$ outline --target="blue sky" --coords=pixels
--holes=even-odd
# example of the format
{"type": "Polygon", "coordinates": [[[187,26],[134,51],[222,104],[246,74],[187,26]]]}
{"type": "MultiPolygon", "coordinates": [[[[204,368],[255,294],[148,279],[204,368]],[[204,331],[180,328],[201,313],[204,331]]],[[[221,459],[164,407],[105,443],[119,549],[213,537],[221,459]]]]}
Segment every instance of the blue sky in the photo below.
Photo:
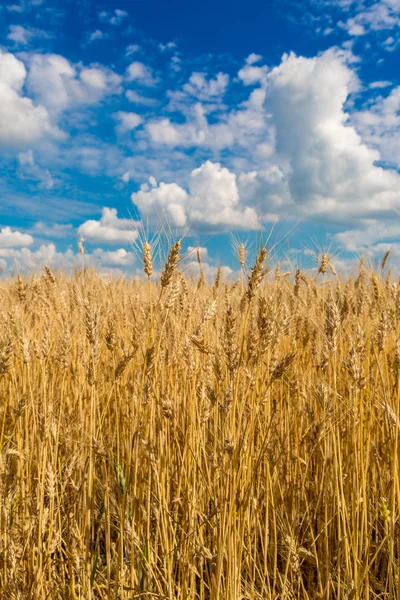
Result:
{"type": "Polygon", "coordinates": [[[381,0],[237,1],[207,0],[197,4],[179,0],[84,1],[14,0],[0,5],[0,266],[5,273],[33,271],[44,263],[67,269],[79,264],[77,241],[84,237],[87,262],[102,271],[137,273],[141,267],[132,249],[142,222],[152,233],[165,218],[177,236],[190,229],[187,245],[204,247],[203,254],[209,275],[220,265],[236,269],[229,247],[230,230],[240,239],[266,238],[275,222],[274,241],[292,230],[290,248],[284,243],[278,257],[311,266],[310,251],[330,249],[337,254],[336,264],[343,269],[362,252],[376,261],[389,247],[400,258],[400,218],[395,211],[400,208],[400,0],[381,0]]]}

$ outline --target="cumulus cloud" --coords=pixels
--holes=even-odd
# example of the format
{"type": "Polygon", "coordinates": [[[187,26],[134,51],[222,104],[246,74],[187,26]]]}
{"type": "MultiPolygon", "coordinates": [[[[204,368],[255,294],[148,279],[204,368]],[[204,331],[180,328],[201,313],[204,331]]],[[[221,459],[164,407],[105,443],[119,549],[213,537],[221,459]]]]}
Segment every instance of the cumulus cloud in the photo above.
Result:
{"type": "Polygon", "coordinates": [[[114,114],[114,118],[119,122],[115,129],[119,133],[125,133],[131,131],[135,129],[142,124],[143,120],[141,116],[136,113],[120,111],[114,114]]]}
{"type": "Polygon", "coordinates": [[[344,105],[351,90],[355,88],[354,74],[332,50],[317,57],[309,59],[292,54],[284,56],[281,64],[268,74],[265,105],[275,129],[275,143],[285,176],[282,181],[282,197],[286,199],[286,203],[293,203],[299,213],[309,216],[323,216],[332,220],[392,214],[392,208],[400,202],[393,188],[393,175],[399,186],[400,177],[374,164],[380,159],[380,152],[367,146],[350,124],[344,105]]]}
{"type": "Polygon", "coordinates": [[[11,248],[22,247],[31,245],[35,241],[31,235],[23,233],[17,230],[13,230],[9,227],[4,227],[0,229],[0,248],[11,248]]]}
{"type": "MultiPolygon", "coordinates": [[[[235,279],[238,275],[238,273],[235,273],[230,267],[225,265],[221,265],[217,266],[213,264],[208,260],[202,260],[202,270],[207,281],[210,282],[215,279],[219,268],[221,270],[221,274],[223,279],[235,279]]],[[[199,265],[197,259],[193,260],[185,260],[182,271],[183,270],[186,276],[190,276],[199,277],[199,265]]]]}
{"type": "Polygon", "coordinates": [[[34,104],[31,99],[22,95],[22,91],[26,78],[26,70],[24,64],[11,53],[3,53],[0,49],[0,145],[7,146],[18,146],[35,141],[45,135],[61,138],[63,134],[58,128],[52,125],[48,112],[44,106],[34,104]]]}
{"type": "MultiPolygon", "coordinates": [[[[70,249],[64,252],[59,252],[54,244],[42,244],[38,249],[32,250],[29,248],[11,249],[2,249],[0,246],[0,263],[6,271],[16,270],[22,272],[36,272],[44,267],[45,263],[53,269],[60,269],[67,271],[81,266],[81,256],[70,249]]],[[[97,248],[91,253],[85,253],[85,264],[96,268],[99,273],[115,272],[120,273],[120,268],[125,268],[131,266],[135,263],[135,256],[133,252],[128,252],[124,249],[118,249],[114,251],[106,251],[101,248],[97,248]]]]}
{"type": "Polygon", "coordinates": [[[258,54],[254,53],[252,53],[247,57],[246,62],[246,64],[251,65],[252,65],[258,62],[262,59],[262,56],[258,54]]]}
{"type": "Polygon", "coordinates": [[[356,14],[345,21],[339,24],[346,29],[350,35],[357,36],[364,35],[372,31],[392,30],[399,27],[400,23],[400,3],[396,0],[379,0],[367,6],[361,0],[357,0],[356,5],[356,14]]]}
{"type": "Polygon", "coordinates": [[[114,251],[105,251],[99,247],[98,249],[94,250],[90,256],[96,262],[103,266],[128,266],[132,265],[135,261],[135,256],[133,252],[129,252],[122,248],[114,251]]]}
{"type": "Polygon", "coordinates": [[[134,243],[138,236],[137,223],[130,219],[122,219],[118,218],[116,209],[104,207],[102,210],[102,216],[100,220],[89,220],[83,223],[78,229],[79,235],[89,242],[106,243],[134,243]]]}
{"type": "Polygon", "coordinates": [[[21,232],[16,230],[13,230],[9,227],[4,227],[0,229],[0,249],[11,248],[16,248],[20,247],[29,246],[33,244],[34,240],[32,236],[21,232]]]}
{"type": "Polygon", "coordinates": [[[29,57],[29,71],[27,79],[27,87],[34,97],[50,111],[56,113],[61,111],[72,105],[87,104],[93,104],[98,102],[106,95],[120,92],[120,86],[121,78],[110,70],[104,67],[99,66],[85,67],[72,65],[65,57],[55,54],[34,54],[29,57]]]}
{"type": "Polygon", "coordinates": [[[235,273],[230,267],[220,264],[216,265],[214,260],[209,256],[208,249],[202,246],[189,246],[185,254],[182,269],[186,276],[190,276],[199,277],[199,265],[197,255],[199,252],[202,263],[201,268],[207,281],[212,281],[216,276],[219,269],[220,269],[220,273],[224,279],[230,279],[237,277],[238,273],[235,273]]]}
{"type": "Polygon", "coordinates": [[[193,110],[193,103],[202,106],[205,111],[209,114],[216,111],[226,111],[227,107],[223,103],[224,96],[226,94],[230,79],[228,74],[221,72],[217,73],[214,77],[208,77],[206,73],[200,72],[193,72],[186,83],[179,90],[168,90],[167,95],[170,100],[167,109],[170,112],[179,112],[190,118],[190,114],[193,110]]]}
{"type": "Polygon", "coordinates": [[[128,81],[136,81],[142,85],[151,87],[157,83],[157,79],[153,75],[151,68],[147,66],[143,63],[139,61],[134,61],[128,66],[127,71],[127,77],[128,81]]]}
{"type": "MultiPolygon", "coordinates": [[[[166,117],[148,122],[145,127],[152,143],[172,147],[209,147],[214,149],[231,148],[247,148],[258,166],[247,172],[239,155],[232,161],[238,172],[234,185],[235,191],[227,185],[232,203],[215,202],[206,200],[219,195],[216,174],[222,168],[209,162],[192,172],[187,190],[175,183],[146,184],[132,199],[144,213],[165,212],[174,223],[182,227],[200,206],[207,215],[200,217],[200,223],[216,227],[237,226],[253,227],[255,220],[241,214],[247,209],[253,215],[255,206],[268,221],[275,214],[322,219],[337,222],[360,219],[375,219],[392,215],[393,208],[400,205],[400,176],[395,171],[382,168],[378,163],[382,157],[375,144],[367,144],[357,131],[345,108],[349,95],[359,87],[358,79],[349,65],[345,54],[332,50],[313,58],[284,55],[281,64],[267,73],[263,84],[252,92],[247,101],[218,120],[210,123],[204,106],[200,103],[193,104],[185,122],[177,123],[166,117]],[[208,189],[207,194],[197,187],[198,182],[208,189]]],[[[386,115],[387,127],[399,123],[398,112],[400,93],[396,87],[380,108],[376,107],[358,118],[371,125],[377,121],[382,125],[382,115],[386,115]]]]}
{"type": "Polygon", "coordinates": [[[258,88],[251,93],[248,100],[242,103],[238,108],[224,114],[213,123],[209,123],[206,106],[198,102],[187,109],[187,119],[183,124],[174,123],[167,117],[150,121],[145,125],[150,139],[153,143],[176,147],[188,147],[201,146],[218,149],[231,147],[235,144],[252,148],[263,141],[271,143],[272,130],[268,132],[268,125],[266,121],[263,106],[265,95],[265,89],[258,88]]]}
{"type": "Polygon", "coordinates": [[[332,238],[346,250],[350,252],[362,252],[380,243],[390,241],[394,242],[399,239],[400,233],[400,217],[394,216],[394,221],[389,224],[381,221],[373,220],[362,222],[357,228],[348,230],[335,234],[332,238]]]}
{"type": "Polygon", "coordinates": [[[238,75],[239,78],[246,86],[258,84],[265,84],[268,71],[267,66],[254,66],[255,61],[248,63],[244,67],[239,70],[238,75]]]}
{"type": "Polygon", "coordinates": [[[192,96],[202,101],[215,101],[215,99],[224,95],[229,83],[229,75],[221,72],[218,73],[215,78],[207,79],[206,74],[199,72],[193,72],[187,83],[183,85],[183,91],[190,96],[192,96]]]}
{"type": "Polygon", "coordinates": [[[380,96],[375,99],[374,103],[367,108],[363,109],[352,114],[352,121],[359,132],[367,143],[378,149],[383,160],[400,167],[400,147],[399,143],[400,129],[400,85],[391,90],[387,96],[380,96]]]}
{"type": "Polygon", "coordinates": [[[146,128],[152,142],[159,144],[164,144],[168,146],[181,146],[186,147],[203,145],[206,140],[208,125],[204,109],[199,103],[193,109],[193,118],[189,121],[183,124],[173,124],[169,118],[162,118],[151,121],[147,124],[146,128]]]}
{"type": "Polygon", "coordinates": [[[54,244],[41,245],[36,251],[26,247],[19,249],[0,249],[0,255],[6,262],[6,270],[12,269],[23,272],[31,271],[35,272],[42,268],[46,263],[52,267],[71,268],[80,265],[76,255],[70,250],[64,253],[58,253],[54,244]]]}
{"type": "Polygon", "coordinates": [[[219,164],[207,161],[200,167],[191,172],[187,191],[176,183],[157,183],[153,177],[148,184],[142,185],[140,191],[131,195],[132,201],[139,209],[145,218],[157,222],[161,216],[165,216],[174,226],[181,227],[185,226],[190,219],[197,226],[207,226],[213,228],[241,228],[254,229],[257,225],[257,219],[255,211],[251,208],[240,205],[240,195],[236,175],[219,164]]]}
{"type": "MultiPolygon", "coordinates": [[[[309,4],[313,5],[313,18],[311,22],[314,27],[316,22],[320,22],[321,26],[317,28],[317,32],[327,35],[334,31],[334,25],[345,31],[354,38],[364,36],[370,36],[375,34],[378,42],[385,48],[385,43],[382,43],[382,35],[386,33],[398,30],[400,23],[400,4],[398,0],[309,0],[309,4]],[[339,12],[339,18],[335,24],[334,19],[339,12]],[[334,12],[331,7],[335,7],[334,12]]],[[[387,49],[391,49],[389,42],[387,49]]]]}
{"type": "Polygon", "coordinates": [[[202,260],[206,260],[208,257],[208,250],[206,247],[198,246],[189,246],[187,249],[186,255],[191,258],[196,258],[197,261],[197,254],[199,253],[202,260]]]}
{"type": "Polygon", "coordinates": [[[375,269],[379,268],[386,253],[386,252],[390,250],[390,255],[389,259],[388,266],[392,273],[392,276],[395,275],[399,276],[399,271],[400,247],[400,243],[396,242],[392,243],[378,243],[363,250],[362,255],[367,257],[371,265],[375,265],[375,269]]]}

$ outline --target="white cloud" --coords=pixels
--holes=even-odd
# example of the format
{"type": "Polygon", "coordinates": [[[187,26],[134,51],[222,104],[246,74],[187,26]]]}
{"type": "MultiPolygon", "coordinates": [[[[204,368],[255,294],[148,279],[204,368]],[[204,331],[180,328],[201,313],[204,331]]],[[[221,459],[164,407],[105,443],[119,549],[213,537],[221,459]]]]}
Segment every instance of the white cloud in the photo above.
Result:
{"type": "Polygon", "coordinates": [[[362,254],[367,256],[369,260],[370,264],[375,265],[375,269],[379,268],[386,253],[386,252],[390,250],[390,255],[388,263],[386,268],[391,270],[392,276],[396,274],[399,276],[399,270],[398,266],[400,257],[400,243],[393,242],[395,243],[379,243],[373,246],[371,246],[363,250],[362,254]]]}
{"type": "Polygon", "coordinates": [[[51,238],[64,238],[68,236],[70,237],[74,229],[72,224],[61,224],[57,223],[49,224],[41,221],[37,221],[34,225],[32,230],[35,236],[51,238]]]}
{"type": "MultiPolygon", "coordinates": [[[[231,268],[225,265],[217,266],[213,265],[208,261],[202,261],[202,270],[204,274],[206,281],[210,282],[214,280],[220,267],[221,273],[223,279],[229,279],[227,280],[236,279],[239,275],[239,273],[235,273],[231,268]]],[[[185,261],[182,271],[183,270],[186,276],[192,275],[195,277],[199,277],[199,265],[197,259],[195,260],[185,261]]]]}
{"type": "Polygon", "coordinates": [[[348,122],[348,116],[344,110],[344,104],[351,90],[356,87],[355,75],[333,51],[328,51],[318,57],[310,59],[296,56],[292,54],[284,56],[281,64],[269,73],[266,92],[266,109],[276,130],[276,148],[285,176],[282,188],[282,197],[288,208],[293,203],[299,213],[309,216],[323,216],[332,220],[392,214],[392,208],[399,204],[399,198],[393,188],[393,182],[400,186],[400,177],[375,165],[380,158],[379,152],[368,147],[348,122]]]}
{"type": "Polygon", "coordinates": [[[103,174],[115,176],[116,172],[120,171],[123,155],[118,145],[107,143],[94,136],[80,136],[75,139],[69,147],[64,148],[61,154],[60,160],[66,161],[68,165],[94,176],[105,175],[103,174]]]}
{"type": "Polygon", "coordinates": [[[7,39],[13,41],[16,45],[21,46],[27,46],[33,38],[49,39],[50,35],[46,32],[42,30],[30,27],[24,27],[20,25],[10,25],[9,30],[9,34],[7,35],[7,39]]]}
{"type": "Polygon", "coordinates": [[[264,112],[263,104],[265,96],[265,89],[257,88],[250,94],[249,99],[241,104],[238,109],[234,109],[229,112],[222,113],[214,123],[209,123],[207,116],[207,107],[198,102],[186,107],[187,121],[181,124],[174,123],[167,117],[150,121],[145,125],[151,142],[155,144],[161,144],[174,147],[189,147],[202,146],[216,149],[229,148],[236,144],[252,150],[260,143],[274,143],[271,139],[272,131],[268,131],[269,127],[264,112]]]}
{"type": "Polygon", "coordinates": [[[52,125],[46,108],[40,105],[35,106],[30,98],[20,95],[26,79],[26,70],[24,64],[12,54],[0,51],[0,145],[7,146],[18,146],[33,142],[47,134],[59,138],[63,135],[60,130],[52,125]]]}
{"type": "Polygon", "coordinates": [[[179,90],[168,90],[167,95],[170,101],[167,107],[168,111],[173,113],[180,112],[189,118],[193,113],[197,106],[202,106],[205,112],[209,114],[220,110],[223,115],[227,111],[227,107],[222,103],[229,84],[229,75],[222,72],[217,73],[214,77],[207,77],[205,73],[199,72],[193,72],[187,82],[179,90]]]}
{"type": "Polygon", "coordinates": [[[390,52],[394,52],[398,47],[400,43],[400,38],[396,39],[392,36],[388,36],[384,41],[382,45],[386,50],[390,52]]]}
{"type": "Polygon", "coordinates": [[[258,66],[254,66],[253,63],[250,63],[245,66],[238,72],[238,76],[241,81],[246,85],[265,84],[268,71],[268,69],[265,65],[260,67],[258,66]]]}
{"type": "Polygon", "coordinates": [[[42,5],[44,0],[21,0],[20,4],[15,3],[7,5],[6,8],[8,12],[13,13],[17,13],[21,14],[25,12],[29,12],[36,7],[42,5]]]}
{"type": "Polygon", "coordinates": [[[157,104],[157,100],[152,98],[149,98],[139,94],[135,91],[131,90],[127,90],[125,95],[128,100],[133,103],[138,105],[149,106],[153,106],[157,104]]]}
{"type": "Polygon", "coordinates": [[[153,177],[148,184],[142,185],[139,192],[132,194],[132,201],[139,209],[144,217],[156,223],[160,216],[164,216],[175,226],[184,227],[190,219],[195,226],[207,226],[217,228],[243,228],[252,229],[257,226],[257,219],[255,211],[249,207],[243,207],[240,203],[239,191],[235,174],[224,168],[220,164],[207,161],[200,167],[192,171],[189,181],[188,192],[176,183],[163,183],[157,184],[153,177]]]}
{"type": "Polygon", "coordinates": [[[186,276],[190,276],[199,277],[200,272],[197,254],[200,253],[201,261],[202,261],[201,268],[206,280],[210,282],[215,279],[216,276],[219,269],[223,279],[231,279],[234,275],[238,276],[240,273],[235,273],[231,268],[225,265],[215,265],[215,262],[209,255],[207,247],[197,246],[189,246],[185,252],[182,270],[186,276]]]}
{"type": "Polygon", "coordinates": [[[30,178],[39,182],[39,188],[44,189],[53,189],[55,182],[49,170],[35,163],[34,155],[31,149],[30,151],[18,153],[18,160],[20,167],[19,172],[20,178],[30,178]]]}
{"type": "Polygon", "coordinates": [[[181,71],[182,67],[181,65],[182,61],[180,57],[176,55],[175,55],[171,57],[170,66],[170,68],[173,72],[178,73],[181,71]]]}
{"type": "Polygon", "coordinates": [[[32,236],[21,232],[16,230],[13,230],[9,227],[4,227],[0,229],[0,249],[5,249],[22,247],[29,246],[33,244],[34,240],[32,236]]]}
{"type": "MultiPolygon", "coordinates": [[[[147,130],[152,141],[158,144],[165,144],[168,146],[188,145],[185,141],[186,135],[186,130],[183,130],[183,126],[175,125],[167,118],[163,119],[158,119],[147,124],[147,130]]],[[[193,138],[193,146],[197,141],[193,138]]],[[[190,137],[187,139],[191,139],[191,135],[190,137]]]]}
{"type": "Polygon", "coordinates": [[[113,11],[103,11],[99,13],[99,17],[101,21],[108,23],[114,26],[119,26],[122,22],[128,15],[126,11],[120,9],[116,9],[113,11]]]}
{"type": "Polygon", "coordinates": [[[4,53],[0,51],[0,81],[2,85],[5,85],[16,92],[20,92],[24,84],[26,76],[26,70],[24,64],[11,53],[4,53]]]}
{"type": "Polygon", "coordinates": [[[187,249],[186,256],[189,258],[196,258],[197,261],[197,253],[200,253],[200,256],[202,260],[206,260],[208,257],[208,250],[206,247],[198,246],[189,246],[187,249]]]}
{"type": "Polygon", "coordinates": [[[324,35],[328,35],[338,28],[347,32],[353,41],[363,36],[367,38],[374,36],[378,45],[382,48],[391,51],[395,48],[398,42],[393,43],[400,25],[400,0],[308,0],[307,4],[312,5],[312,11],[303,14],[311,16],[309,23],[313,31],[324,35]],[[393,32],[384,42],[381,36],[393,32]]]}
{"type": "Polygon", "coordinates": [[[356,23],[353,19],[350,19],[345,26],[346,29],[347,27],[348,33],[352,36],[361,36],[365,35],[366,31],[364,26],[356,23]]]}
{"type": "Polygon", "coordinates": [[[29,57],[29,71],[27,79],[27,87],[37,99],[51,111],[56,113],[63,110],[72,105],[87,104],[94,104],[98,102],[106,95],[120,92],[120,77],[105,67],[97,66],[89,67],[73,66],[65,57],[54,54],[34,54],[29,57]]]}
{"type": "Polygon", "coordinates": [[[33,37],[33,33],[29,30],[19,25],[10,25],[9,32],[6,39],[13,41],[17,44],[22,45],[27,45],[32,37],[33,37]]]}
{"type": "Polygon", "coordinates": [[[186,224],[187,219],[186,210],[189,198],[188,194],[185,190],[175,183],[166,183],[161,182],[158,186],[153,178],[150,183],[142,185],[139,192],[132,194],[131,198],[133,203],[138,207],[144,217],[151,220],[154,223],[158,221],[165,215],[175,226],[182,227],[186,224]]]}
{"type": "Polygon", "coordinates": [[[18,156],[19,164],[22,166],[28,165],[29,166],[34,166],[35,163],[33,154],[32,150],[27,150],[29,151],[19,153],[18,156]]]}
{"type": "Polygon", "coordinates": [[[13,4],[7,6],[7,10],[10,12],[23,13],[24,11],[23,6],[21,5],[13,4]]]}
{"type": "Polygon", "coordinates": [[[246,64],[251,65],[252,65],[258,62],[262,59],[262,56],[258,54],[254,53],[252,53],[247,57],[246,62],[246,64]]]}
{"type": "Polygon", "coordinates": [[[115,119],[119,121],[119,123],[116,127],[116,131],[119,133],[124,133],[135,129],[142,124],[143,120],[141,116],[136,113],[130,112],[119,111],[113,115],[115,119]]]}
{"type": "Polygon", "coordinates": [[[125,56],[128,57],[137,52],[140,50],[140,46],[137,44],[130,44],[126,49],[126,51],[125,56]]]}
{"type": "Polygon", "coordinates": [[[128,81],[136,81],[142,85],[151,87],[155,85],[158,81],[153,76],[151,68],[138,61],[134,61],[128,66],[127,71],[127,77],[128,81]]]}
{"type": "Polygon", "coordinates": [[[167,51],[168,50],[172,50],[176,48],[177,46],[178,45],[174,42],[169,42],[165,44],[161,43],[159,45],[160,50],[163,52],[167,51]]]}
{"type": "Polygon", "coordinates": [[[333,235],[334,240],[342,246],[346,250],[350,252],[362,252],[378,243],[390,240],[394,242],[400,237],[400,218],[393,214],[393,222],[389,223],[375,220],[371,220],[360,223],[356,229],[347,230],[333,235]]]}
{"type": "MultiPolygon", "coordinates": [[[[15,270],[23,272],[36,272],[41,269],[47,264],[53,269],[62,269],[66,271],[76,268],[80,268],[82,263],[82,258],[80,254],[69,249],[65,252],[58,252],[54,243],[41,245],[36,251],[29,248],[13,249],[0,249],[0,258],[1,264],[5,265],[5,271],[15,270]]],[[[135,262],[135,256],[133,252],[128,252],[124,249],[118,249],[114,251],[106,251],[101,248],[97,248],[91,253],[85,253],[84,260],[86,266],[93,266],[100,274],[109,272],[122,273],[117,267],[125,267],[132,266],[135,262]]]]}
{"type": "Polygon", "coordinates": [[[374,89],[378,89],[385,88],[391,86],[392,86],[392,82],[383,80],[384,81],[376,81],[369,84],[369,88],[374,89]]]}
{"type": "Polygon", "coordinates": [[[78,261],[74,259],[74,255],[72,251],[68,251],[63,254],[57,252],[53,243],[48,245],[43,245],[35,251],[28,248],[0,250],[0,256],[7,260],[7,266],[9,270],[14,269],[21,272],[32,271],[36,272],[46,264],[52,267],[72,268],[79,265],[78,261]]]}
{"type": "Polygon", "coordinates": [[[103,69],[99,68],[83,68],[80,73],[80,80],[90,88],[103,92],[107,87],[108,82],[107,78],[109,74],[103,69]]]}
{"type": "Polygon", "coordinates": [[[114,14],[110,21],[111,25],[118,25],[129,15],[126,11],[118,9],[114,9],[114,14]]]}
{"type": "Polygon", "coordinates": [[[400,4],[398,0],[378,0],[372,3],[368,6],[363,0],[358,0],[352,3],[354,10],[354,16],[349,17],[344,24],[342,21],[339,25],[347,30],[350,35],[356,36],[365,35],[373,31],[392,30],[397,29],[400,24],[400,4]]]}
{"type": "Polygon", "coordinates": [[[117,215],[117,210],[112,208],[102,208],[102,216],[99,221],[93,220],[89,220],[83,223],[78,229],[78,233],[89,242],[108,243],[132,243],[138,238],[137,222],[130,219],[119,219],[117,215]]]}
{"type": "Polygon", "coordinates": [[[264,159],[267,159],[273,156],[274,152],[274,148],[273,144],[269,143],[261,142],[263,143],[258,144],[256,148],[256,154],[260,157],[264,159]]]}
{"type": "MultiPolygon", "coordinates": [[[[351,219],[389,217],[394,206],[400,205],[400,177],[396,172],[383,169],[375,163],[383,157],[375,148],[368,146],[352,125],[358,117],[358,130],[362,119],[365,130],[376,122],[382,127],[382,115],[386,115],[386,128],[392,127],[393,135],[392,144],[398,143],[400,88],[394,90],[378,110],[379,101],[374,109],[359,115],[353,113],[353,122],[345,110],[345,104],[350,94],[360,87],[354,71],[348,66],[349,54],[332,50],[314,58],[297,57],[293,54],[284,56],[280,65],[266,74],[264,84],[253,91],[246,102],[210,123],[204,106],[198,102],[188,109],[185,123],[175,123],[166,117],[148,122],[145,127],[152,144],[174,147],[207,147],[215,149],[230,148],[236,152],[232,162],[240,174],[237,180],[240,209],[256,207],[269,220],[273,214],[294,215],[298,217],[316,217],[338,222],[351,219]],[[238,150],[239,146],[246,149],[257,165],[250,173],[238,150]]],[[[190,204],[195,209],[197,200],[202,195],[191,189],[192,179],[188,191],[176,184],[162,184],[145,188],[133,197],[144,211],[163,210],[175,224],[183,225],[192,214],[187,208],[190,204]]],[[[211,215],[199,221],[223,227],[235,217],[220,218],[218,207],[205,203],[204,208],[211,215]]],[[[395,154],[393,147],[391,151],[392,161],[395,154]]]]}
{"type": "Polygon", "coordinates": [[[133,252],[129,252],[122,248],[114,251],[104,251],[101,247],[92,252],[89,256],[93,260],[103,266],[128,266],[132,265],[135,261],[135,255],[133,252]]]}
{"type": "Polygon", "coordinates": [[[214,79],[207,80],[205,73],[197,72],[193,72],[189,79],[188,83],[184,84],[183,91],[190,96],[192,96],[202,101],[215,101],[216,98],[221,97],[225,94],[229,81],[229,75],[221,72],[218,73],[214,79]]]}
{"type": "Polygon", "coordinates": [[[89,34],[86,44],[88,45],[96,41],[107,39],[109,36],[108,34],[98,29],[89,34]]]}
{"type": "MultiPolygon", "coordinates": [[[[399,143],[400,129],[400,86],[392,89],[386,97],[380,96],[374,100],[374,104],[367,109],[361,110],[352,114],[352,121],[364,140],[372,146],[379,149],[380,155],[383,160],[400,167],[400,147],[399,143]]],[[[392,182],[399,192],[399,184],[396,176],[392,182]]]]}

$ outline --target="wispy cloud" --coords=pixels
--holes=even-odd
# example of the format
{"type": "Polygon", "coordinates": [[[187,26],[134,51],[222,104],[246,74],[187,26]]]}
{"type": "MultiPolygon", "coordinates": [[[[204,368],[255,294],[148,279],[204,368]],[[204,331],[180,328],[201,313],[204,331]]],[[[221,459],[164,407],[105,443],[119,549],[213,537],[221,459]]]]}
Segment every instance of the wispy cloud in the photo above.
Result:
{"type": "Polygon", "coordinates": [[[127,69],[126,76],[128,81],[134,81],[140,83],[141,85],[150,87],[154,86],[158,83],[158,79],[154,77],[152,70],[150,67],[139,61],[134,61],[129,65],[127,69]]]}
{"type": "Polygon", "coordinates": [[[89,34],[88,35],[87,39],[86,44],[87,45],[91,44],[96,41],[100,41],[109,38],[109,34],[101,30],[97,29],[96,30],[89,34]]]}
{"type": "Polygon", "coordinates": [[[10,25],[8,34],[7,39],[13,42],[18,46],[25,46],[29,45],[34,38],[45,39],[50,39],[51,35],[47,32],[42,30],[30,27],[26,27],[19,25],[10,25]]]}
{"type": "Polygon", "coordinates": [[[103,11],[99,13],[99,19],[104,22],[114,26],[119,26],[128,16],[128,12],[120,9],[116,9],[113,11],[103,11]]]}

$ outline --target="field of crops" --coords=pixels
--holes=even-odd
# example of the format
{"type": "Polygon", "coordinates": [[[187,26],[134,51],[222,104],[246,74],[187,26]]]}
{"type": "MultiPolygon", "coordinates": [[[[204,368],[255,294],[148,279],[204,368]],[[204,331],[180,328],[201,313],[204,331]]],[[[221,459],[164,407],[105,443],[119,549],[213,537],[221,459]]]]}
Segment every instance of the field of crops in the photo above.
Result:
{"type": "Polygon", "coordinates": [[[144,279],[106,279],[85,269],[69,276],[46,269],[36,275],[0,281],[0,591],[4,600],[49,599],[167,599],[171,600],[400,599],[400,437],[400,283],[380,268],[372,272],[360,261],[359,272],[347,280],[340,279],[325,254],[313,275],[298,270],[288,275],[271,265],[267,275],[268,253],[262,246],[252,267],[236,282],[225,282],[219,271],[213,282],[206,282],[201,266],[199,279],[184,277],[179,259],[180,243],[172,245],[160,278],[152,274],[151,246],[144,246],[144,279]]]}

